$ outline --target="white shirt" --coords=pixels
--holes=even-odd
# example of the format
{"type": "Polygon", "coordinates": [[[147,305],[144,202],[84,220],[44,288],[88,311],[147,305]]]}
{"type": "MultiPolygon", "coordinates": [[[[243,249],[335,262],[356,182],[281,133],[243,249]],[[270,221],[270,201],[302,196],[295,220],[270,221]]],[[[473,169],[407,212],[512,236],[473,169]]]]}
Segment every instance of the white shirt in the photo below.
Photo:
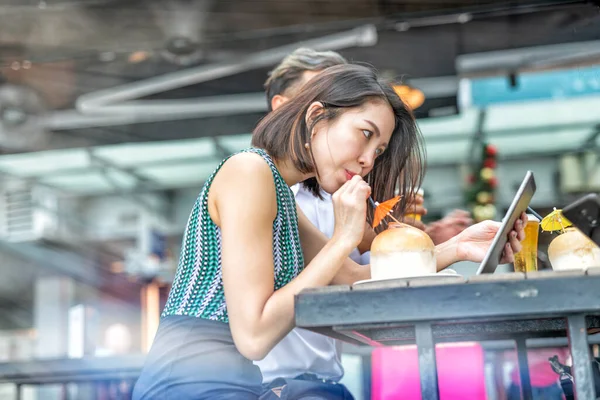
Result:
{"type": "MultiPolygon", "coordinates": [[[[293,378],[305,373],[316,374],[319,378],[337,381],[341,379],[344,372],[341,363],[341,342],[323,335],[299,328],[295,328],[278,343],[264,359],[255,363],[261,370],[264,383],[269,383],[278,377],[287,378],[293,378]]],[[[318,198],[300,184],[291,187],[299,207],[310,221],[330,239],[333,235],[335,220],[331,195],[322,191],[323,200],[318,198]]],[[[367,252],[361,255],[356,248],[349,256],[359,264],[369,264],[371,255],[367,252]]]]}

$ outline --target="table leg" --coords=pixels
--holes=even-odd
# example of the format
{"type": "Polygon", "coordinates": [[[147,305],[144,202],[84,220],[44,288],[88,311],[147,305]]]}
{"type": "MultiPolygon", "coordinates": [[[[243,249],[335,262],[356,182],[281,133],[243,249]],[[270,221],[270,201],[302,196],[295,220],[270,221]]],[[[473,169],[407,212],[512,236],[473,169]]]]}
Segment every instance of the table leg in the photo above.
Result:
{"type": "Polygon", "coordinates": [[[422,398],[429,400],[439,400],[439,392],[437,371],[435,347],[431,325],[428,323],[420,323],[415,326],[415,335],[417,347],[419,364],[420,379],[422,398]]]}
{"type": "Polygon", "coordinates": [[[522,400],[532,400],[533,398],[530,376],[527,353],[526,338],[517,338],[516,341],[518,360],[518,365],[520,376],[522,400]]]}
{"type": "Polygon", "coordinates": [[[569,345],[573,362],[572,373],[573,371],[575,399],[580,400],[592,400],[596,399],[594,385],[590,353],[587,337],[587,328],[585,319],[585,315],[574,315],[567,317],[569,345]]]}
{"type": "Polygon", "coordinates": [[[63,383],[61,386],[61,399],[64,400],[69,400],[70,397],[69,392],[69,386],[67,383],[63,383]]]}
{"type": "Polygon", "coordinates": [[[363,377],[362,375],[363,389],[363,399],[371,399],[372,395],[371,396],[372,390],[371,386],[372,378],[372,357],[369,353],[369,355],[362,355],[362,371],[363,377]]]}

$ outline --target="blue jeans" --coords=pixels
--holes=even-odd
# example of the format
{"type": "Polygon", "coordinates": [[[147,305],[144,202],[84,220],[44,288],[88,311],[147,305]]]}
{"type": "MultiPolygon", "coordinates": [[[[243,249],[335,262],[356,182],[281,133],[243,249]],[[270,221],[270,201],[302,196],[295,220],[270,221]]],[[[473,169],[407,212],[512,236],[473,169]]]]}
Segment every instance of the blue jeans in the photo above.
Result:
{"type": "Polygon", "coordinates": [[[263,393],[259,400],[354,400],[353,396],[344,385],[333,382],[325,382],[321,380],[313,378],[310,374],[305,374],[295,379],[290,379],[278,378],[269,385],[265,385],[263,393]]]}
{"type": "Polygon", "coordinates": [[[233,342],[228,324],[194,317],[180,316],[169,316],[162,319],[151,349],[147,356],[144,367],[134,388],[132,400],[257,400],[262,392],[262,376],[258,367],[239,353],[233,342]]]}

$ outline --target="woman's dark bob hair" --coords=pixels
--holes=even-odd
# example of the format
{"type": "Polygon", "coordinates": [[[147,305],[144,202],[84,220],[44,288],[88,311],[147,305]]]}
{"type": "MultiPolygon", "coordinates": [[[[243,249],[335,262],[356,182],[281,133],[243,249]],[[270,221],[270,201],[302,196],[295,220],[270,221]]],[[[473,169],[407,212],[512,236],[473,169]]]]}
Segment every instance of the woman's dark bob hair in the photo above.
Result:
{"type": "MultiPolygon", "coordinates": [[[[373,170],[364,178],[371,187],[373,199],[380,202],[392,198],[397,190],[402,197],[395,214],[402,215],[406,213],[407,201],[420,186],[424,173],[425,155],[423,141],[412,112],[398,96],[390,83],[379,80],[374,70],[365,66],[350,64],[328,67],[304,86],[299,94],[275,111],[270,113],[258,124],[253,134],[252,145],[264,149],[276,160],[289,159],[297,169],[303,173],[316,173],[318,181],[318,169],[314,162],[311,150],[304,145],[311,142],[311,133],[316,124],[322,121],[333,121],[347,109],[359,107],[370,101],[381,101],[391,105],[395,118],[395,127],[386,151],[375,159],[373,170]],[[306,113],[312,102],[320,102],[324,105],[323,112],[311,117],[307,125],[306,113]]],[[[369,206],[368,221],[372,221],[373,210],[369,206]]],[[[318,185],[314,190],[317,195],[319,191],[318,185]]]]}

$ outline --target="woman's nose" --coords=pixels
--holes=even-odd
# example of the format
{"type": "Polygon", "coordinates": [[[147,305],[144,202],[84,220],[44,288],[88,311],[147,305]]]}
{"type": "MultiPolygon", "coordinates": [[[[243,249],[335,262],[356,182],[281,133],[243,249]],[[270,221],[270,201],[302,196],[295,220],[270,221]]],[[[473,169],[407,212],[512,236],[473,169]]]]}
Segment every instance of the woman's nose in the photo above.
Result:
{"type": "Polygon", "coordinates": [[[360,165],[364,168],[370,168],[373,166],[374,160],[374,155],[364,154],[359,158],[359,161],[360,165]]]}

